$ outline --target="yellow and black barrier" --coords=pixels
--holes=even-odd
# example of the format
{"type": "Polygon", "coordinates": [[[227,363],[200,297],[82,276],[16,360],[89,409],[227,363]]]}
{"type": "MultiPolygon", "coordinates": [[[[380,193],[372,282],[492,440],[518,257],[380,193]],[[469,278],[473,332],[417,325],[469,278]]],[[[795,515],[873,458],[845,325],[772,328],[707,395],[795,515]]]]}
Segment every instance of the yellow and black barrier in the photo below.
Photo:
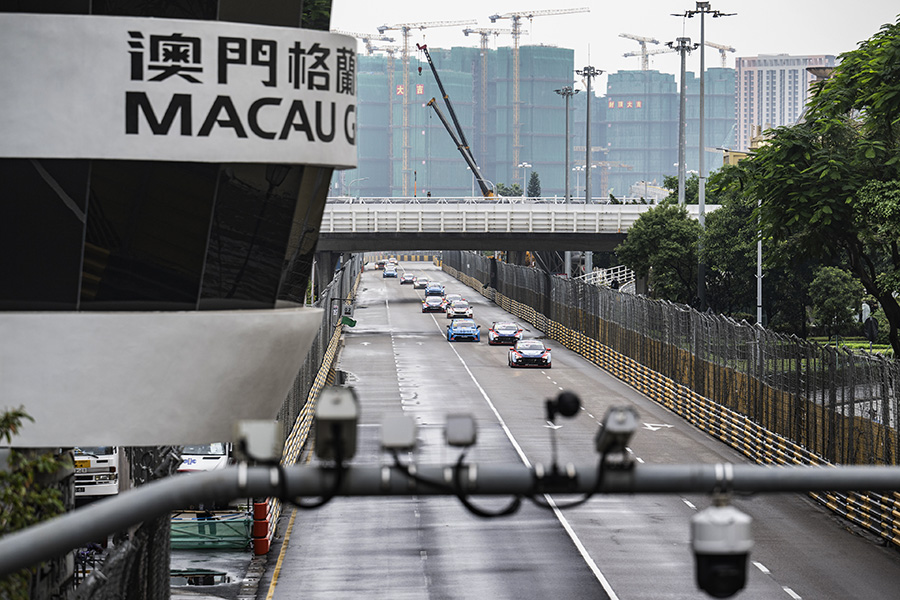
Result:
{"type": "MultiPolygon", "coordinates": [[[[592,338],[549,319],[532,308],[511,299],[494,290],[490,290],[490,298],[503,309],[530,323],[566,347],[579,354],[686,420],[694,426],[734,448],[755,462],[768,465],[831,465],[828,461],[777,433],[766,429],[745,415],[703,396],[665,376],[648,368],[592,338]]],[[[883,495],[870,492],[849,494],[827,493],[810,493],[809,495],[843,517],[879,536],[888,543],[900,546],[900,494],[883,495]]],[[[443,266],[444,271],[477,290],[483,287],[479,281],[448,266],[443,266]]]]}

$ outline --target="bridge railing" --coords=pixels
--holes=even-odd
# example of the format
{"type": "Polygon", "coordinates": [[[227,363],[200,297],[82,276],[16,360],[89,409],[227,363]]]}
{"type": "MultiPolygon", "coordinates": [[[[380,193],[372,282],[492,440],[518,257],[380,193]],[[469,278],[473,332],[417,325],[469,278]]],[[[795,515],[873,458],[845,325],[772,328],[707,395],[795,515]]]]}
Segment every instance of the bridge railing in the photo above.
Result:
{"type": "MultiPolygon", "coordinates": [[[[327,204],[321,224],[321,233],[339,234],[384,232],[403,233],[501,233],[514,234],[553,233],[622,233],[628,230],[640,216],[653,206],[640,204],[604,205],[524,204],[327,204]]],[[[698,206],[688,206],[689,213],[696,219],[698,206]]],[[[710,212],[718,207],[709,205],[706,210],[710,212]]]]}

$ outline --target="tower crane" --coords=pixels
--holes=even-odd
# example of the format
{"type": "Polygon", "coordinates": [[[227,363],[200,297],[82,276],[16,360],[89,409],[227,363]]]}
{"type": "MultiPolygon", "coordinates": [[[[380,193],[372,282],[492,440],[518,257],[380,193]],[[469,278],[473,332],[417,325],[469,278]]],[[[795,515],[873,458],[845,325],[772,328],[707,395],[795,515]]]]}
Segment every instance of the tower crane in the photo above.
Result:
{"type": "MultiPolygon", "coordinates": [[[[514,92],[513,97],[513,165],[520,165],[520,151],[521,147],[520,138],[520,72],[519,49],[519,38],[521,34],[521,21],[524,17],[530,21],[535,17],[590,12],[590,8],[586,7],[581,8],[555,9],[515,12],[507,13],[502,15],[496,14],[488,16],[492,24],[501,19],[510,19],[512,23],[512,33],[514,42],[513,63],[514,92]]],[[[518,179],[518,168],[514,173],[514,180],[518,179]]],[[[522,188],[525,188],[524,177],[522,188]]]]}
{"type": "Polygon", "coordinates": [[[624,57],[629,57],[642,56],[642,70],[649,70],[649,56],[652,55],[675,52],[677,50],[665,48],[667,49],[652,49],[645,51],[637,51],[627,52],[622,55],[624,57]]]}
{"type": "Polygon", "coordinates": [[[481,62],[479,78],[480,82],[480,103],[477,108],[476,114],[478,119],[474,126],[477,133],[477,141],[479,145],[479,155],[483,157],[486,153],[486,137],[484,133],[487,114],[487,53],[490,36],[498,37],[499,35],[512,33],[512,29],[502,29],[480,28],[476,29],[466,28],[462,30],[465,36],[472,34],[476,34],[480,35],[481,62]]]}
{"type": "MultiPolygon", "coordinates": [[[[660,44],[659,40],[654,38],[625,33],[620,33],[619,37],[630,39],[636,41],[640,44],[640,54],[642,58],[641,70],[649,70],[649,53],[647,44],[660,44]]],[[[637,53],[633,54],[629,53],[624,55],[625,57],[638,55],[637,53]]]]}
{"type": "Polygon", "coordinates": [[[410,149],[409,130],[409,44],[410,32],[415,29],[422,30],[433,27],[462,26],[476,25],[476,20],[459,20],[457,21],[441,21],[414,23],[406,23],[378,26],[377,30],[381,35],[390,30],[396,30],[401,31],[403,38],[402,52],[403,70],[402,131],[402,196],[409,196],[409,153],[410,149]]]}
{"type": "Polygon", "coordinates": [[[719,51],[721,59],[721,67],[724,68],[726,67],[726,52],[736,52],[736,49],[730,46],[714,43],[709,41],[705,41],[705,45],[716,49],[719,51]]]}
{"type": "Polygon", "coordinates": [[[372,54],[372,41],[378,41],[395,42],[394,38],[385,36],[381,33],[375,34],[363,33],[340,30],[330,30],[331,33],[341,34],[351,36],[363,41],[368,54],[372,54]]]}

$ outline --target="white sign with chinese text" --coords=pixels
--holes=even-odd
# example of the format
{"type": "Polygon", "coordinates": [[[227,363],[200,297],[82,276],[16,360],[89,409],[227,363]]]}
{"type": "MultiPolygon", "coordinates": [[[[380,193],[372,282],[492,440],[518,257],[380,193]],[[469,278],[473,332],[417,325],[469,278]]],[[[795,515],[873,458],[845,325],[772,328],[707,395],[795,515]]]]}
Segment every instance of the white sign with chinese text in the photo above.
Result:
{"type": "Polygon", "coordinates": [[[0,14],[0,158],[74,158],[311,164],[347,168],[356,167],[356,42],[352,37],[314,30],[186,20],[55,15],[0,14]]]}

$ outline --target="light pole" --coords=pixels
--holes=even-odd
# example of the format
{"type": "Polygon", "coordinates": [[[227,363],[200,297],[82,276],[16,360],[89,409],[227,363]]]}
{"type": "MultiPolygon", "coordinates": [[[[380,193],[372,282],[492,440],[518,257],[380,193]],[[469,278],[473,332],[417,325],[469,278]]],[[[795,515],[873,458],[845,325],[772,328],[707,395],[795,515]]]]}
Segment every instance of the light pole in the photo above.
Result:
{"type": "Polygon", "coordinates": [[[678,205],[682,207],[685,203],[685,148],[686,144],[685,140],[686,118],[685,110],[686,106],[686,54],[697,47],[696,43],[692,46],[690,42],[690,38],[684,37],[678,37],[675,42],[667,42],[666,45],[680,53],[681,57],[680,84],[679,122],[678,139],[678,205]]]}
{"type": "Polygon", "coordinates": [[[580,184],[579,183],[579,174],[584,171],[584,167],[582,166],[577,166],[570,169],[576,173],[576,186],[575,195],[577,196],[579,193],[580,184]]]}
{"type": "Polygon", "coordinates": [[[569,175],[569,154],[570,146],[569,123],[569,98],[580,91],[574,90],[572,86],[565,86],[564,88],[553,90],[558,94],[565,97],[565,203],[568,204],[570,200],[569,187],[570,180],[569,175]]]}
{"type": "MultiPolygon", "coordinates": [[[[569,186],[570,181],[569,170],[569,151],[570,147],[569,124],[569,98],[578,92],[578,90],[574,90],[572,86],[566,86],[553,91],[565,98],[565,204],[568,205],[570,201],[569,186]]],[[[565,271],[567,278],[571,276],[571,251],[567,250],[564,253],[565,271]]]]}
{"type": "MultiPolygon", "coordinates": [[[[695,10],[686,12],[682,15],[673,15],[691,18],[699,13],[701,18],[700,37],[700,76],[699,109],[699,196],[698,219],[702,230],[705,228],[705,185],[706,181],[705,164],[705,15],[709,14],[715,18],[726,16],[732,16],[737,13],[724,13],[711,9],[709,1],[697,1],[695,10]]],[[[699,301],[699,310],[706,310],[705,279],[705,265],[701,258],[698,264],[697,294],[699,301]]],[[[698,254],[702,253],[702,245],[698,249],[698,254]]]]}
{"type": "MultiPolygon", "coordinates": [[[[355,183],[367,180],[370,177],[361,177],[363,178],[358,178],[350,181],[350,182],[347,187],[348,187],[348,195],[352,195],[352,185],[355,183]]],[[[359,186],[357,186],[357,200],[359,197],[359,186]]]]}
{"type": "Polygon", "coordinates": [[[519,163],[518,167],[524,169],[522,198],[524,199],[526,197],[527,179],[527,169],[532,167],[531,163],[525,162],[521,162],[523,163],[519,163]]]}
{"type": "Polygon", "coordinates": [[[590,135],[590,129],[591,125],[590,118],[590,109],[592,97],[591,88],[591,83],[593,78],[605,72],[597,69],[592,66],[587,66],[580,70],[576,70],[576,73],[586,78],[586,87],[587,95],[586,102],[587,106],[586,111],[586,155],[585,164],[586,168],[585,177],[585,204],[591,204],[591,172],[587,169],[592,165],[590,135]]]}

